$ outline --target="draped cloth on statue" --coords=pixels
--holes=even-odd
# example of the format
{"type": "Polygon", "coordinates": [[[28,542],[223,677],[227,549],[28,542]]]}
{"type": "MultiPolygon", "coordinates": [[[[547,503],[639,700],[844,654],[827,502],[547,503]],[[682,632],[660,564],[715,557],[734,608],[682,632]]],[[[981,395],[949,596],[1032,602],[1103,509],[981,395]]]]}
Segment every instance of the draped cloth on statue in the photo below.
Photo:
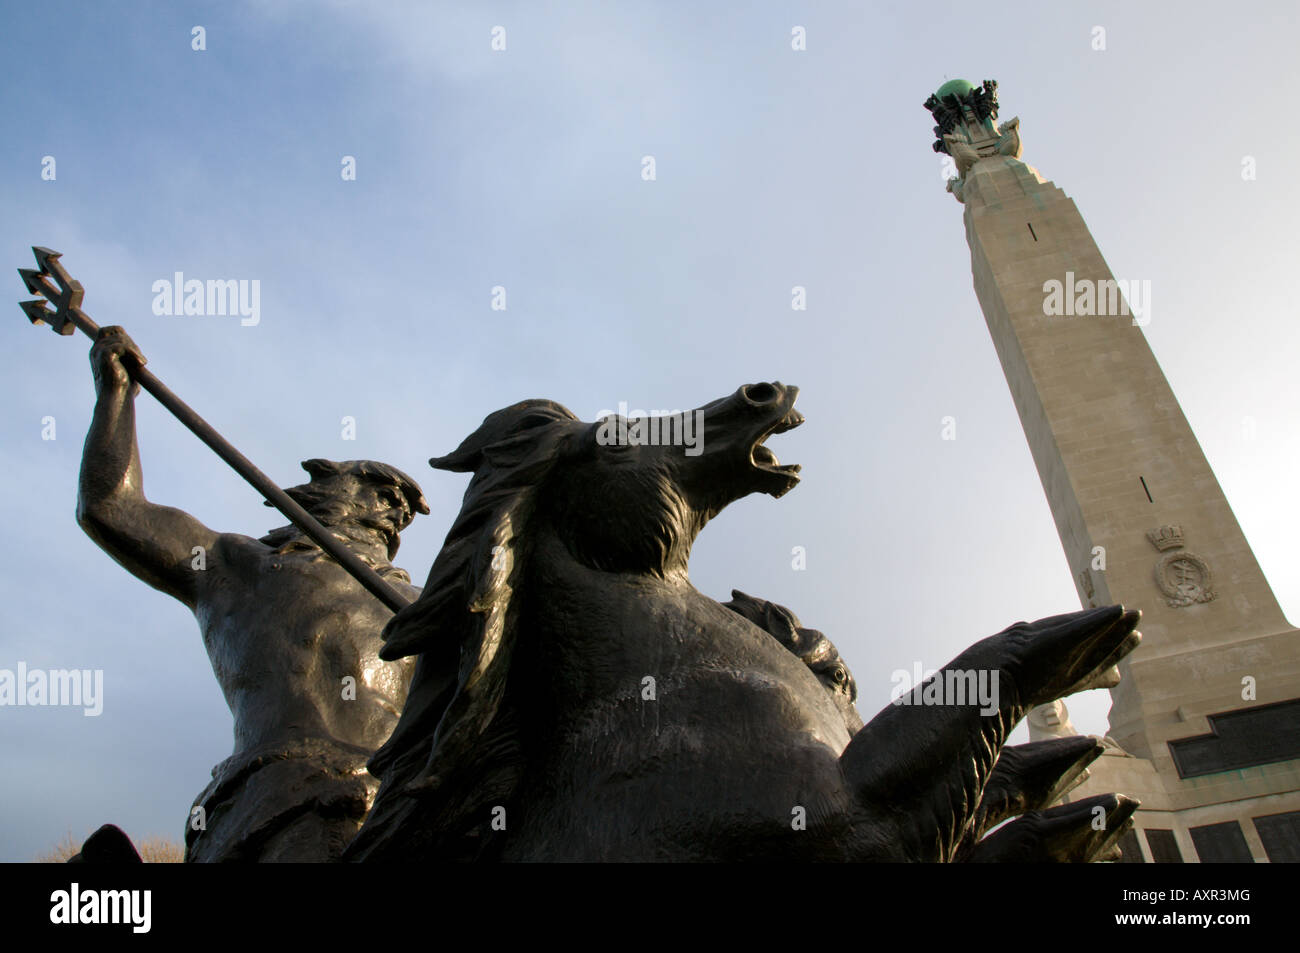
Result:
{"type": "Polygon", "coordinates": [[[309,738],[271,746],[265,746],[233,756],[213,768],[213,779],[196,800],[186,830],[186,862],[274,862],[284,860],[315,862],[337,861],[345,847],[359,829],[375,797],[379,782],[364,767],[371,751],[323,738],[309,738]],[[203,829],[197,829],[201,816],[203,829]]]}

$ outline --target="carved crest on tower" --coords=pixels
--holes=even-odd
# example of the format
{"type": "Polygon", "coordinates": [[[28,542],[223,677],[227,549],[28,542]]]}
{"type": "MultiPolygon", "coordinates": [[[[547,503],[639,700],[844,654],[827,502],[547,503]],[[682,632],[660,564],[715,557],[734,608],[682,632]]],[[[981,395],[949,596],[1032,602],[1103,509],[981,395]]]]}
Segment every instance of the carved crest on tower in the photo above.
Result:
{"type": "Polygon", "coordinates": [[[1147,531],[1147,538],[1157,550],[1165,554],[1156,564],[1154,572],[1156,582],[1171,607],[1183,607],[1199,603],[1208,603],[1217,597],[1213,590],[1211,573],[1207,563],[1202,557],[1183,548],[1184,538],[1182,527],[1177,525],[1166,525],[1147,531]]]}

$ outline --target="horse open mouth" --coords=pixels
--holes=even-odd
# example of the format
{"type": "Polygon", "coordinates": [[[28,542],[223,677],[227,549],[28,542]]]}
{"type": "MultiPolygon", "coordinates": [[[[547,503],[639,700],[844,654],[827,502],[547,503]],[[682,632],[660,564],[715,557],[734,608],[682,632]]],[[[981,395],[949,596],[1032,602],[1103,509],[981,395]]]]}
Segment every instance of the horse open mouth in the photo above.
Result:
{"type": "Polygon", "coordinates": [[[804,423],[805,417],[792,407],[787,413],[766,430],[755,440],[750,452],[750,462],[755,469],[772,477],[765,477],[763,490],[778,498],[794,487],[799,482],[800,464],[781,465],[775,453],[763,443],[768,437],[789,431],[804,423]]]}

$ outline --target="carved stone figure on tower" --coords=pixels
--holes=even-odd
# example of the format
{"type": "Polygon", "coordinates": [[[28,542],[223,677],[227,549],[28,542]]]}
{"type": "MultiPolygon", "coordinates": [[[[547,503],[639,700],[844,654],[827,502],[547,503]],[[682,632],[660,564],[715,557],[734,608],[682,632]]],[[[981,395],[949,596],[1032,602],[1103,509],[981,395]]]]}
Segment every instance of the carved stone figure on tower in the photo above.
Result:
{"type": "Polygon", "coordinates": [[[934,130],[937,139],[932,145],[934,151],[951,155],[959,173],[947,182],[947,190],[964,203],[963,188],[965,179],[970,170],[980,159],[998,155],[1019,159],[1022,154],[1018,117],[1014,117],[1000,126],[995,122],[998,110],[996,81],[986,79],[979,88],[964,80],[959,79],[946,82],[924,104],[938,122],[934,130]]]}

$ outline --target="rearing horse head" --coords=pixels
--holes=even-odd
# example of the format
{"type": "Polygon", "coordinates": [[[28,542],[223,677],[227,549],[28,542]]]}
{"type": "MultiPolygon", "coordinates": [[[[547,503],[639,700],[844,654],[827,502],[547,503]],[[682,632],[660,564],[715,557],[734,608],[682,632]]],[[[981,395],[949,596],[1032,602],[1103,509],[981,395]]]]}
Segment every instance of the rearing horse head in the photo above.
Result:
{"type": "Polygon", "coordinates": [[[402,814],[417,800],[445,820],[434,827],[456,830],[461,817],[480,806],[488,792],[509,791],[519,761],[512,718],[500,708],[523,613],[518,596],[527,574],[540,524],[553,531],[574,559],[596,571],[665,576],[685,573],[691,545],[706,522],[731,502],[756,491],[781,497],[798,483],[799,466],[782,466],[764,441],[804,422],[793,406],[799,389],[775,382],[744,385],[731,395],[690,411],[658,417],[629,419],[611,414],[594,423],[583,423],[564,407],[550,400],[527,400],[493,413],[450,454],[429,460],[434,468],[473,474],[459,513],[432,568],[420,599],[391,619],[384,632],[384,660],[420,655],[406,708],[390,740],[371,760],[371,771],[385,779],[376,814],[382,818],[397,789],[411,797],[394,799],[402,814]]]}

